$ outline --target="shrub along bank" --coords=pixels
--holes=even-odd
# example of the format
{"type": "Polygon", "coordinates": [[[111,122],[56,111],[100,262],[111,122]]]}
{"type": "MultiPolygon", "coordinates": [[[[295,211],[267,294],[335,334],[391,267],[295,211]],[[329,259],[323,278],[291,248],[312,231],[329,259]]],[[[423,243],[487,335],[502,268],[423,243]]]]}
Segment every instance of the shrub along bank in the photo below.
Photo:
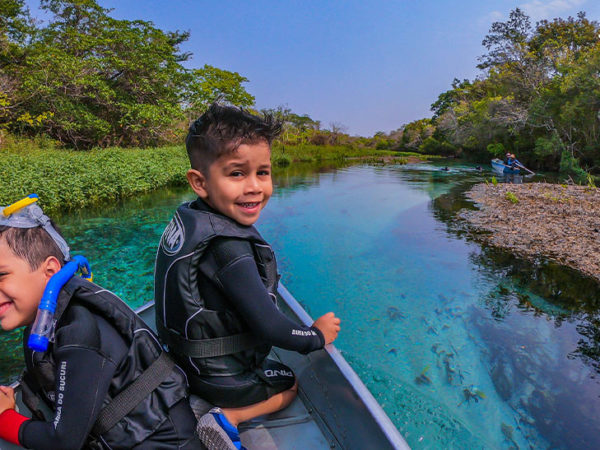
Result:
{"type": "Polygon", "coordinates": [[[0,193],[0,205],[5,205],[34,192],[40,196],[40,204],[50,212],[75,209],[90,205],[147,192],[162,186],[186,183],[185,173],[189,165],[185,151],[179,146],[138,149],[108,148],[83,152],[70,150],[44,149],[31,150],[26,152],[0,151],[0,178],[2,182],[0,193]]]}
{"type": "MultiPolygon", "coordinates": [[[[114,148],[79,151],[51,148],[36,148],[24,151],[23,147],[34,143],[20,142],[20,146],[11,146],[0,151],[0,205],[6,205],[35,192],[40,196],[40,204],[49,212],[72,210],[145,193],[164,186],[183,185],[187,183],[185,174],[189,167],[187,155],[182,146],[176,146],[138,149],[134,148],[114,148]]],[[[342,146],[325,146],[305,145],[285,147],[274,145],[272,158],[274,166],[285,166],[297,162],[316,162],[361,157],[370,158],[397,155],[393,152],[342,146]]]]}

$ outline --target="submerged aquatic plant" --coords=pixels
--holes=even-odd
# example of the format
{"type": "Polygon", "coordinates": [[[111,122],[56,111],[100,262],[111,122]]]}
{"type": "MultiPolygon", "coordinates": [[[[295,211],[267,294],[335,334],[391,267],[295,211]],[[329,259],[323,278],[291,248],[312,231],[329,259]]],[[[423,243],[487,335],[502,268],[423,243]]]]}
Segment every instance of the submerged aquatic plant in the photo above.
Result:
{"type": "Polygon", "coordinates": [[[420,385],[423,384],[429,385],[433,382],[432,381],[426,374],[430,367],[428,364],[416,378],[415,376],[415,383],[420,385]]]}
{"type": "Polygon", "coordinates": [[[464,399],[456,406],[461,406],[465,401],[469,404],[472,399],[477,403],[481,399],[485,399],[486,397],[485,393],[478,388],[476,385],[471,385],[463,388],[463,393],[464,399]]]}

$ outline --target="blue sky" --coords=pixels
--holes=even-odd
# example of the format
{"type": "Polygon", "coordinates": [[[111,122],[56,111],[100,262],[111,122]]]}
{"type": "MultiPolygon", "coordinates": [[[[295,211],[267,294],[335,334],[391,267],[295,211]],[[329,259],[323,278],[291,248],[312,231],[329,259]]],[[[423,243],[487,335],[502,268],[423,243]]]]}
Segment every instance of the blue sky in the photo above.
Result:
{"type": "MultiPolygon", "coordinates": [[[[246,88],[255,98],[258,109],[286,105],[296,113],[309,115],[327,127],[332,123],[342,124],[350,134],[372,135],[377,131],[391,131],[410,121],[432,115],[428,109],[440,93],[448,89],[454,78],[475,78],[477,59],[484,51],[481,42],[494,21],[505,21],[513,8],[521,7],[534,21],[576,15],[578,11],[585,11],[589,19],[600,20],[600,2],[596,0],[526,0],[522,2],[502,0],[477,1],[385,0],[360,1],[356,0],[253,1],[201,0],[98,0],[102,6],[114,9],[112,16],[119,18],[150,20],[162,30],[190,30],[191,36],[181,49],[194,53],[188,67],[200,67],[205,64],[240,73],[249,79],[246,88]]],[[[39,2],[28,0],[34,16],[39,2]]]]}

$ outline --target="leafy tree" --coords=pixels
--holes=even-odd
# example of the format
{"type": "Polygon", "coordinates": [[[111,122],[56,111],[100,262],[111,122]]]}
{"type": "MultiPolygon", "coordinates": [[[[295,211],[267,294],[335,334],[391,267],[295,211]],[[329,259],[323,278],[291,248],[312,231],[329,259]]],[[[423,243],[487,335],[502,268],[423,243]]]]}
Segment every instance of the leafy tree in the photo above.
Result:
{"type": "Polygon", "coordinates": [[[14,69],[13,76],[20,81],[19,93],[21,109],[34,116],[50,112],[51,118],[41,124],[41,130],[24,123],[21,131],[44,131],[54,138],[77,147],[121,145],[150,145],[161,141],[164,131],[181,113],[179,105],[185,72],[180,64],[188,55],[178,53],[178,46],[189,37],[187,33],[164,32],[154,27],[150,22],[111,19],[107,11],[92,0],[44,0],[41,7],[55,14],[49,26],[39,31],[27,49],[27,56],[23,64],[14,69]]]}
{"type": "Polygon", "coordinates": [[[200,69],[195,69],[191,71],[190,80],[187,85],[185,99],[188,106],[186,111],[188,118],[192,119],[200,115],[214,102],[218,100],[225,101],[231,104],[242,107],[248,107],[254,104],[255,98],[246,91],[242,84],[250,81],[245,77],[236,72],[232,72],[217,68],[210,65],[205,65],[200,69]]]}
{"type": "Polygon", "coordinates": [[[2,130],[8,126],[13,119],[15,106],[15,90],[16,82],[12,76],[6,70],[9,66],[17,64],[22,57],[22,46],[32,29],[30,19],[23,0],[0,0],[0,145],[2,142],[2,130]]]}
{"type": "MultiPolygon", "coordinates": [[[[502,147],[519,152],[521,159],[535,166],[562,170],[576,176],[581,175],[580,163],[591,169],[600,169],[599,131],[600,111],[600,28],[598,23],[588,20],[583,12],[575,17],[538,22],[533,28],[527,15],[517,8],[511,12],[507,22],[495,22],[483,42],[487,52],[479,59],[482,75],[475,80],[453,81],[451,89],[441,94],[431,107],[433,114],[431,125],[436,129],[432,136],[438,143],[446,142],[471,154],[487,155],[486,148],[494,152],[502,147]]],[[[406,145],[416,134],[408,126],[404,132],[403,141],[406,145]]],[[[435,148],[436,142],[423,140],[421,150],[435,148]]]]}

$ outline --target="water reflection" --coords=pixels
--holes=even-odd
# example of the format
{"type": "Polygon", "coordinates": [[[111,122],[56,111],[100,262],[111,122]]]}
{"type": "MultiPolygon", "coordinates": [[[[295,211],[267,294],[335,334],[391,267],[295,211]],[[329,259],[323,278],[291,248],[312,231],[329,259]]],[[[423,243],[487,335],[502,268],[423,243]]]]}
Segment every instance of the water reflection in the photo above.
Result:
{"type": "MultiPolygon", "coordinates": [[[[593,281],[542,259],[533,263],[481,244],[480,236],[471,233],[457,217],[458,210],[474,207],[463,194],[471,185],[492,178],[489,171],[480,172],[473,166],[441,161],[429,164],[374,166],[292,166],[274,171],[275,194],[261,218],[258,228],[275,249],[285,284],[314,317],[334,309],[343,319],[344,329],[337,345],[414,448],[475,448],[546,447],[600,448],[596,430],[600,429],[597,375],[599,356],[598,305],[600,288],[593,281]]],[[[178,203],[194,197],[188,189],[170,189],[94,211],[82,211],[59,219],[75,251],[90,256],[98,281],[135,306],[151,298],[153,262],[156,242],[178,203]]]]}
{"type": "MultiPolygon", "coordinates": [[[[470,320],[487,350],[489,373],[496,391],[517,413],[513,426],[515,430],[520,430],[532,447],[547,446],[536,437],[539,432],[552,448],[600,448],[600,384],[597,379],[600,369],[600,287],[597,281],[574,270],[542,258],[533,261],[522,259],[504,250],[489,247],[484,244],[480,252],[473,252],[469,258],[484,279],[491,281],[490,289],[482,294],[479,300],[484,309],[472,308],[470,320]]],[[[456,212],[469,205],[463,194],[468,185],[461,185],[433,201],[435,216],[446,223],[449,231],[480,243],[482,236],[467,232],[462,224],[456,220],[456,212]]]]}

